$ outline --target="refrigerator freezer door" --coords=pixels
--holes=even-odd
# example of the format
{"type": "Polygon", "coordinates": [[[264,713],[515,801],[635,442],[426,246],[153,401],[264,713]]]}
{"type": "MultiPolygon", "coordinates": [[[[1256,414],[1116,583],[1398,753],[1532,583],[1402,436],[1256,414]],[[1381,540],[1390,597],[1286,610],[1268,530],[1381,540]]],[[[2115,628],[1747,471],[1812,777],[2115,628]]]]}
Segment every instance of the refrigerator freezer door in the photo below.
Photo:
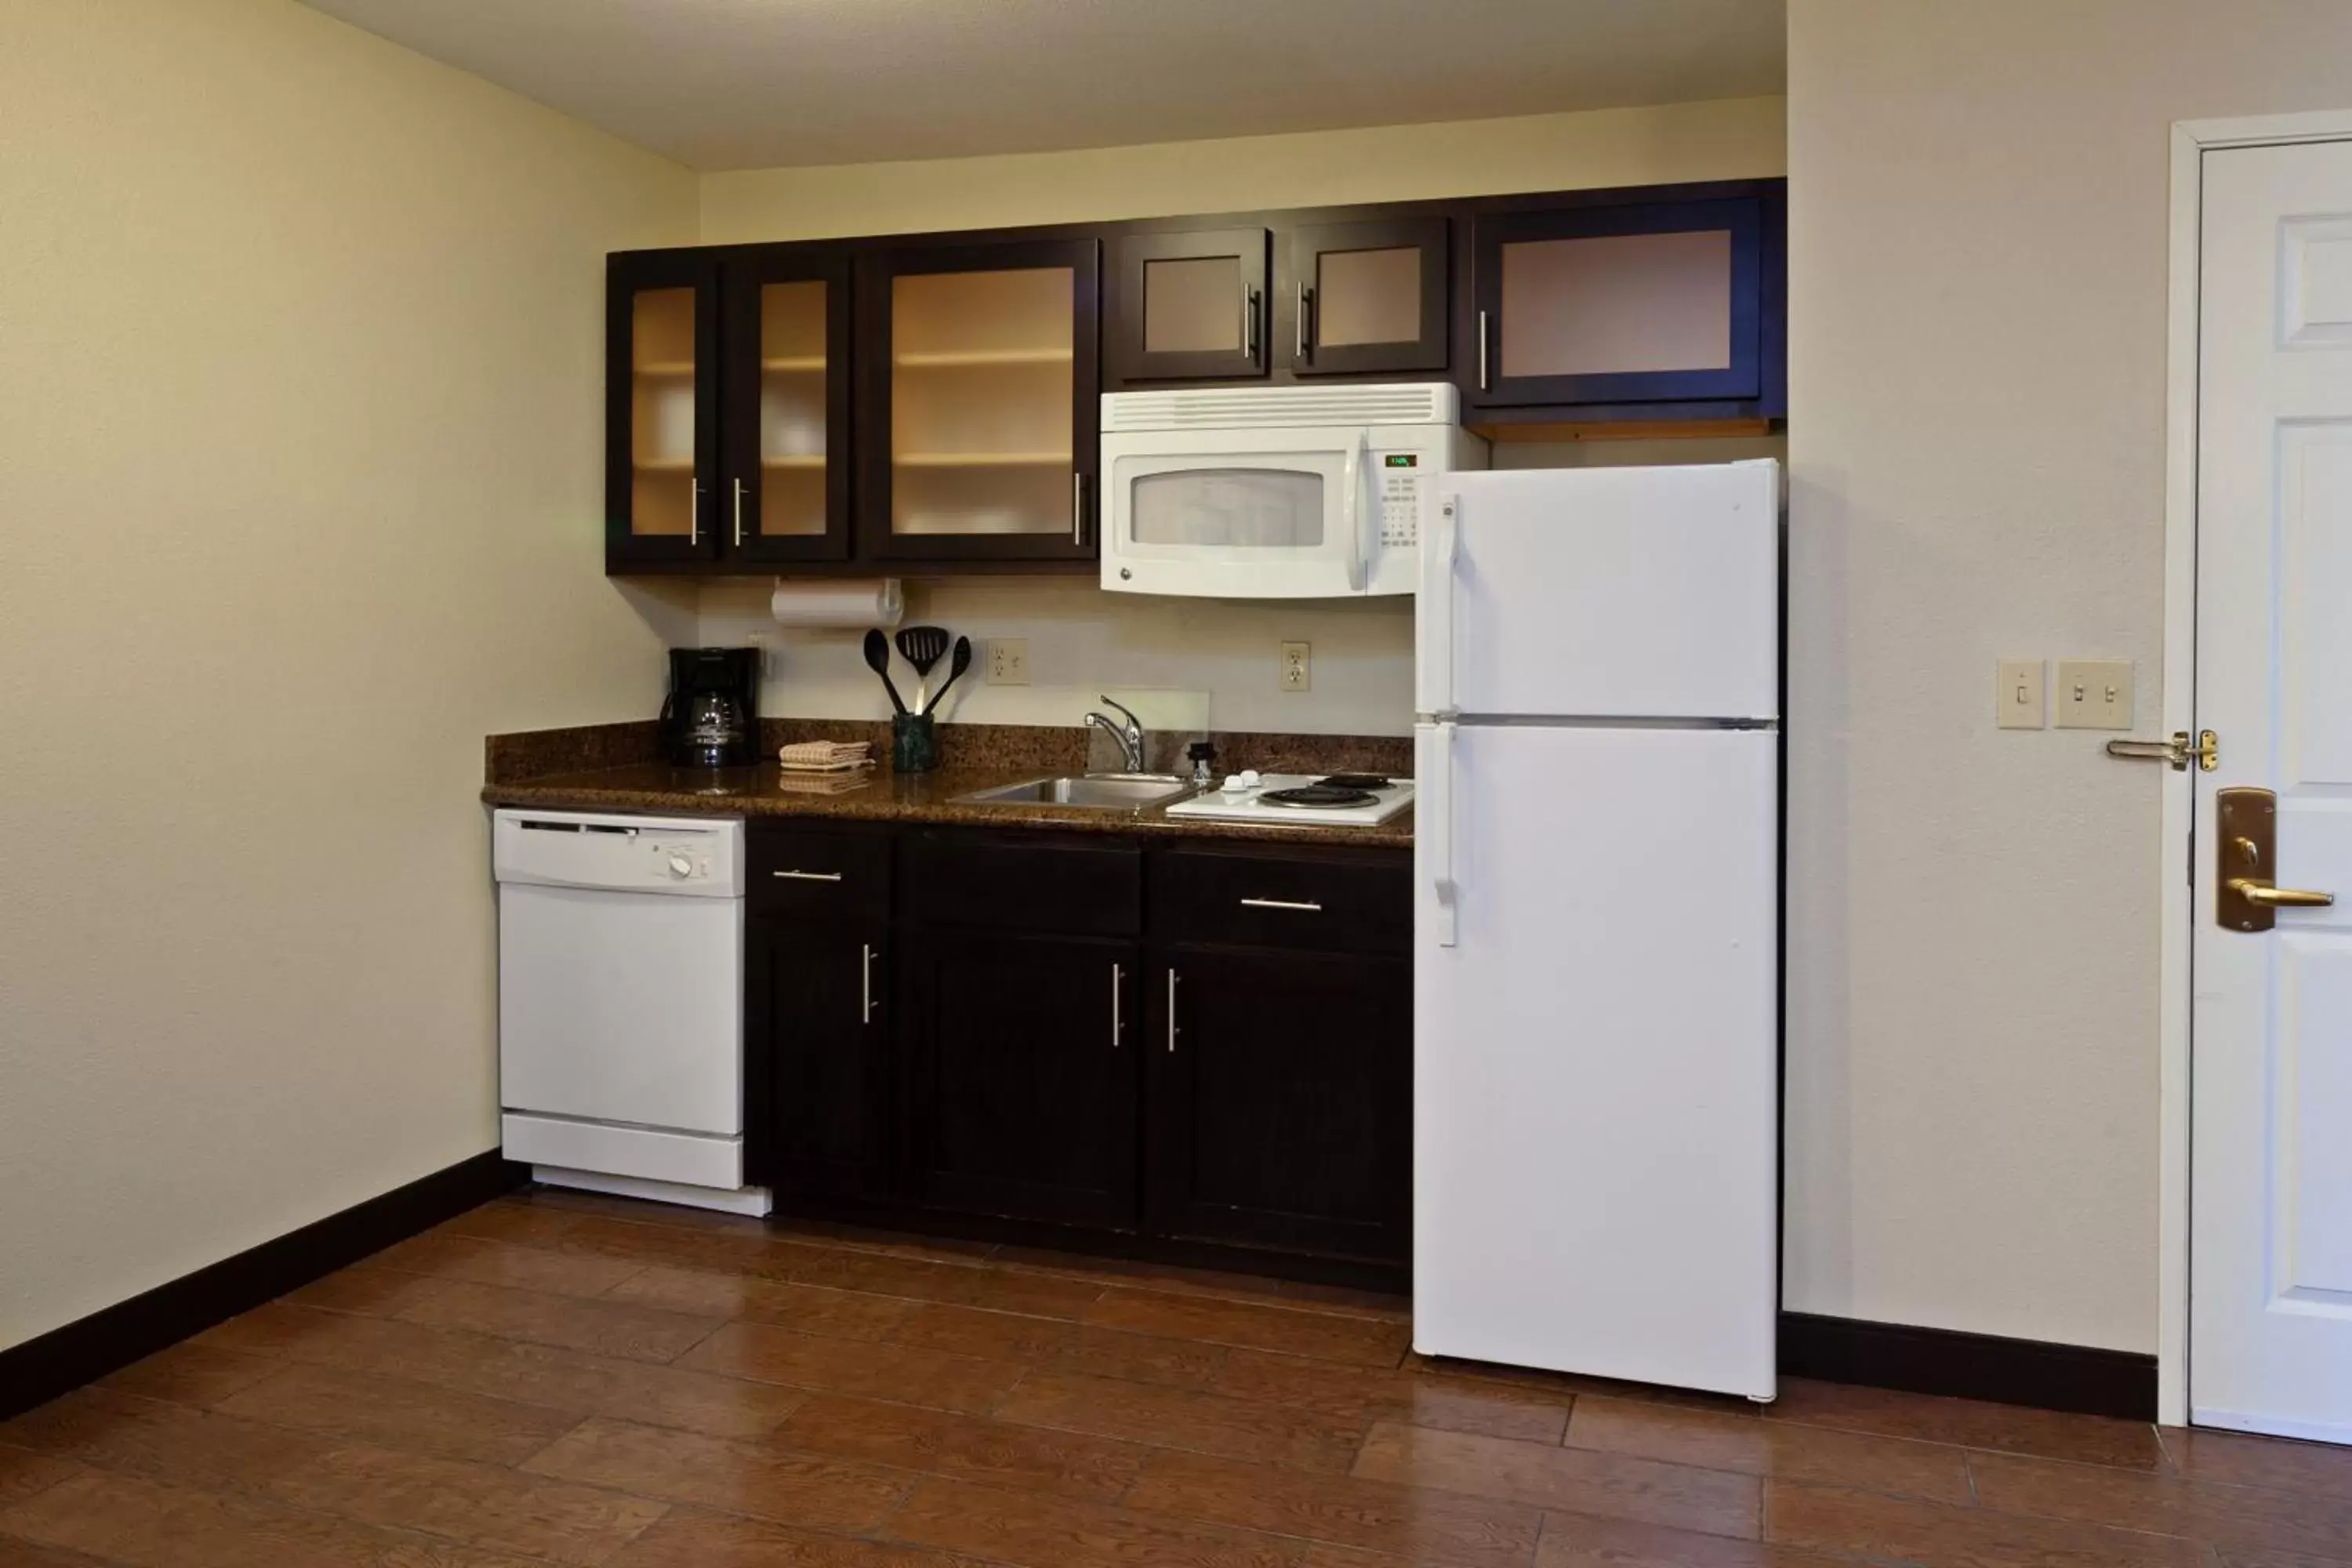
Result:
{"type": "Polygon", "coordinates": [[[1496,471],[1453,475],[1423,489],[1422,605],[1416,707],[1420,713],[1539,717],[1777,719],[1780,654],[1779,464],[1760,461],[1680,467],[1496,471]],[[1442,513],[1451,497],[1454,510],[1450,529],[1442,513]]]}
{"type": "MultiPolygon", "coordinates": [[[[1433,868],[1423,847],[1416,889],[1414,1344],[1423,1352],[1770,1398],[1775,1391],[1778,1121],[1777,733],[1751,731],[1461,725],[1453,731],[1446,823],[1420,825],[1423,843],[1444,842],[1449,865],[1433,868]],[[1454,884],[1455,944],[1443,946],[1436,869],[1454,884]]],[[[1439,763],[1440,725],[1419,731],[1423,779],[1439,763]]]]}

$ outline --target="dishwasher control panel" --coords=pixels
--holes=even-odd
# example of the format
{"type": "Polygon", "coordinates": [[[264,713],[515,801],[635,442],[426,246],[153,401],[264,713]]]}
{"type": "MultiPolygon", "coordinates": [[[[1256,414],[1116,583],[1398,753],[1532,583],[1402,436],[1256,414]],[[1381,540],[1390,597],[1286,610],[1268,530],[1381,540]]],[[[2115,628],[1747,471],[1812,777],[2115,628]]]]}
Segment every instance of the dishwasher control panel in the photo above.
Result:
{"type": "Polygon", "coordinates": [[[614,815],[531,811],[510,808],[498,812],[494,826],[493,866],[500,881],[623,892],[727,898],[740,897],[745,884],[742,825],[736,819],[687,820],[614,815]]]}
{"type": "Polygon", "coordinates": [[[708,844],[694,839],[646,839],[646,847],[656,866],[656,875],[674,881],[708,880],[712,873],[712,859],[708,844]]]}

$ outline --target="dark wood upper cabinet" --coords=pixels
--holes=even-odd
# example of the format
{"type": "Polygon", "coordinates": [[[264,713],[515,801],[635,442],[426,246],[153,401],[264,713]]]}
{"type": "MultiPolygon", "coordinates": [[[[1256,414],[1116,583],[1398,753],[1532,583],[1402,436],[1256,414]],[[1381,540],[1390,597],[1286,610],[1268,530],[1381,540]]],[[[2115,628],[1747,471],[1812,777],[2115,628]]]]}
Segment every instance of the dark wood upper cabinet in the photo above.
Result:
{"type": "Polygon", "coordinates": [[[1701,199],[1585,204],[1480,214],[1472,220],[1471,348],[1460,371],[1467,398],[1475,406],[1758,404],[1769,403],[1768,364],[1777,364],[1777,343],[1767,345],[1767,201],[1761,195],[1701,199]]]}
{"type": "Polygon", "coordinates": [[[858,443],[856,554],[875,562],[1062,562],[1092,560],[1097,549],[1090,498],[1098,439],[1098,242],[1086,238],[895,246],[861,255],[856,271],[858,443]]]}
{"type": "Polygon", "coordinates": [[[1289,365],[1297,375],[1427,372],[1446,370],[1451,231],[1446,216],[1431,216],[1300,226],[1289,233],[1291,279],[1289,365]]]}
{"type": "Polygon", "coordinates": [[[847,253],[834,247],[780,247],[734,257],[724,265],[721,358],[724,555],[748,563],[845,561],[851,554],[851,313],[847,253]]]}
{"type": "Polygon", "coordinates": [[[1077,573],[1097,561],[1100,393],[1113,389],[1312,384],[1320,378],[1451,379],[1473,429],[1738,422],[1749,429],[1785,415],[1785,185],[1767,180],[1507,195],[984,231],[617,253],[608,259],[607,571],[622,573],[1077,573]]]}
{"type": "Polygon", "coordinates": [[[1111,279],[1104,308],[1110,381],[1120,384],[1187,379],[1238,379],[1264,376],[1267,370],[1270,234],[1263,226],[1230,229],[1123,235],[1112,242],[1111,279]]]}
{"type": "Polygon", "coordinates": [[[606,539],[608,568],[714,563],[719,556],[720,465],[719,371],[720,268],[713,252],[618,253],[608,260],[606,539]]]}

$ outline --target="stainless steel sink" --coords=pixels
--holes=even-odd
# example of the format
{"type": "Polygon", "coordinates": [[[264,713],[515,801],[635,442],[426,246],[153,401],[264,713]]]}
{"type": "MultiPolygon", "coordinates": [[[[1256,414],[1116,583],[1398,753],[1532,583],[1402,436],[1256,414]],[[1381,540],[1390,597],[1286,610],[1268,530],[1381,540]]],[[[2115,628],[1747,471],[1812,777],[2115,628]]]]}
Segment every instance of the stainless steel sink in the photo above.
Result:
{"type": "Polygon", "coordinates": [[[974,792],[955,798],[959,804],[1034,807],[1039,809],[1076,809],[1139,812],[1176,799],[1192,790],[1192,783],[1177,775],[1143,773],[1090,773],[1040,778],[974,792]]]}

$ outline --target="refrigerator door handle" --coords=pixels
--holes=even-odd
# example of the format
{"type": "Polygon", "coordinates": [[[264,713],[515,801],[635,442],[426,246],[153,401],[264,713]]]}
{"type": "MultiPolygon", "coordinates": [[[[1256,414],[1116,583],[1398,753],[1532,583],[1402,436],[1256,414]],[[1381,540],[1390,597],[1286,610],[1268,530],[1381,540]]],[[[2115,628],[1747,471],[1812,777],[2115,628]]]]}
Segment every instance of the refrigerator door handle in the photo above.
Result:
{"type": "Polygon", "coordinates": [[[1417,816],[1425,814],[1426,821],[1417,823],[1417,832],[1426,835],[1427,860],[1435,903],[1435,935],[1438,947],[1457,946],[1459,891],[1454,871],[1452,792],[1455,724],[1443,721],[1433,727],[1433,752],[1426,778],[1419,782],[1422,796],[1417,816]]]}
{"type": "Polygon", "coordinates": [[[1352,592],[1363,593],[1368,585],[1371,569],[1371,552],[1367,548],[1363,534],[1362,520],[1368,510],[1363,506],[1361,496],[1369,442],[1369,434],[1360,429],[1355,445],[1348,452],[1343,468],[1344,529],[1352,554],[1349,565],[1349,586],[1352,592]]]}
{"type": "Polygon", "coordinates": [[[1433,717],[1447,717],[1458,711],[1454,693],[1454,592],[1459,540],[1458,495],[1439,495],[1429,535],[1417,608],[1422,626],[1421,667],[1425,686],[1422,706],[1433,717]]]}

